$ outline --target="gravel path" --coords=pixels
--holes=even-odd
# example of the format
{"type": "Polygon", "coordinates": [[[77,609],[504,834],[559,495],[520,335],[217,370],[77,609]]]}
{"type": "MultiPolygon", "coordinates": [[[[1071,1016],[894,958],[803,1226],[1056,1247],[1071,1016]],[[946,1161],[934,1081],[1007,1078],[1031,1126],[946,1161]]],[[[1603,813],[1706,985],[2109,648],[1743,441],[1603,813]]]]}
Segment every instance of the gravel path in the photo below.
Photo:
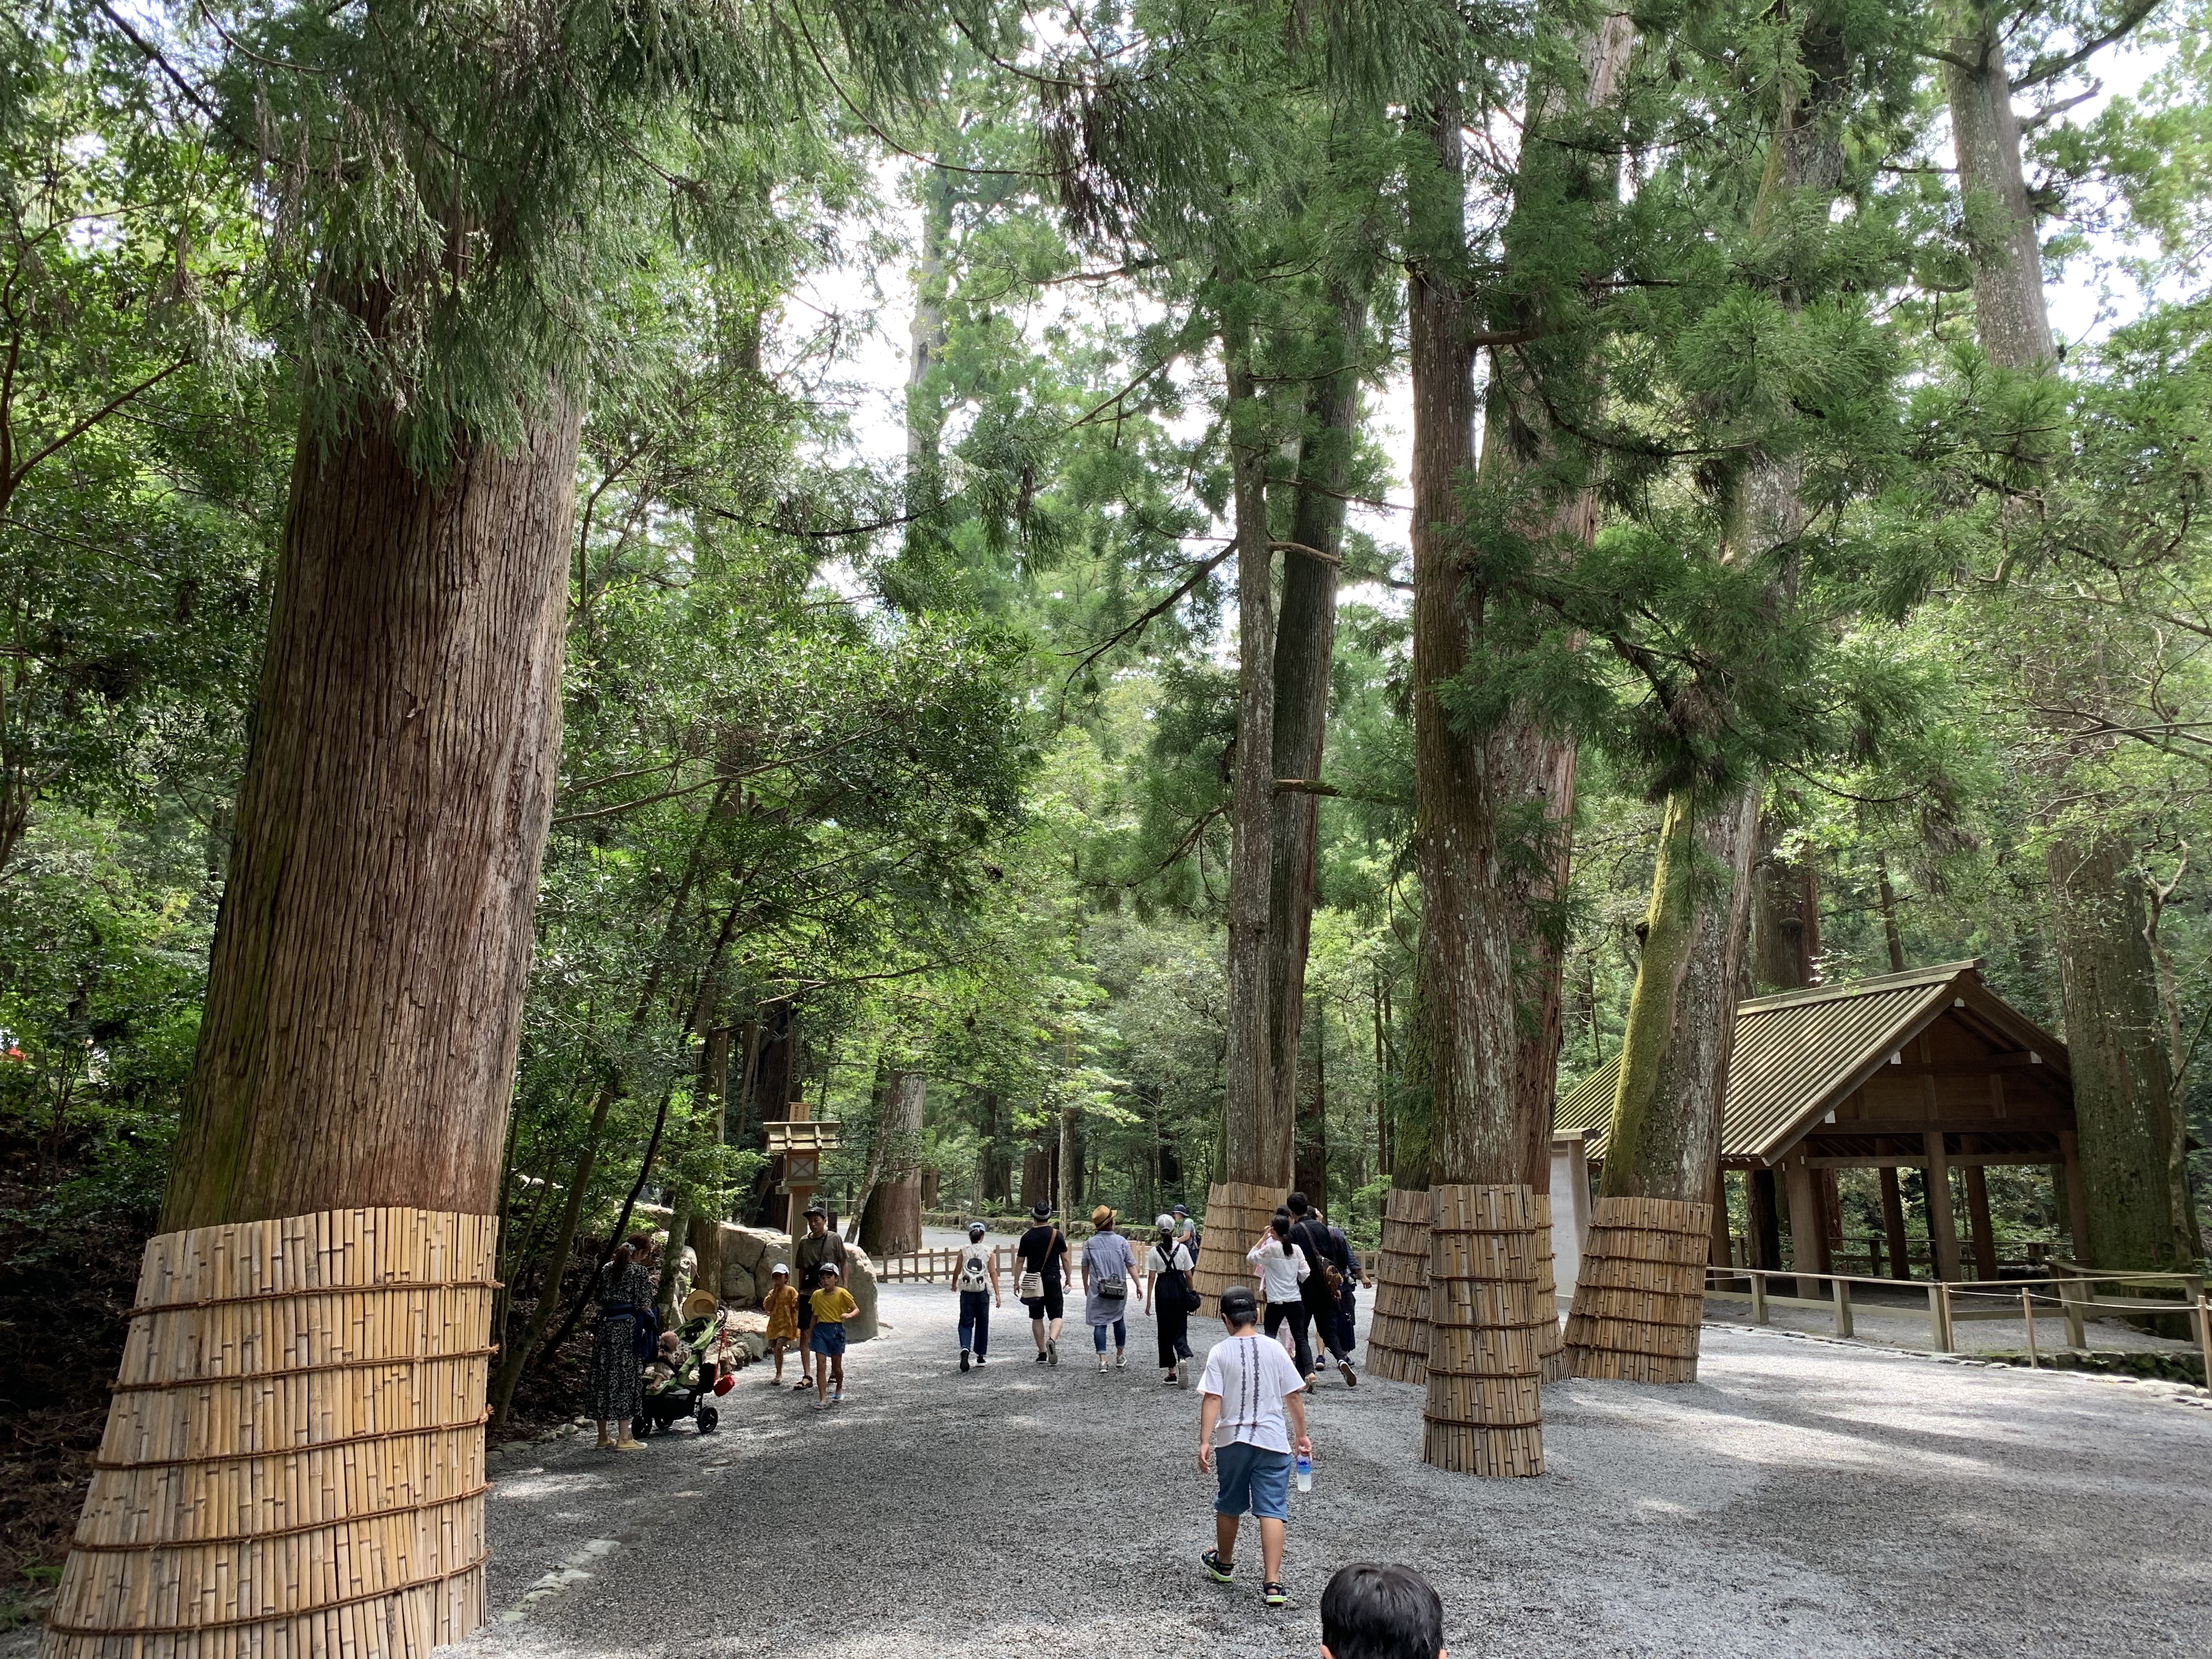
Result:
{"type": "Polygon", "coordinates": [[[774,1649],[825,1659],[915,1659],[946,1654],[1308,1656],[1317,1651],[1317,1596],[1333,1567],[1359,1558],[1414,1562],[1444,1595],[1449,1644],[1461,1656],[1913,1656],[2202,1654],[2212,1647],[2212,1414],[2175,1387],[1934,1361],[1760,1332],[1708,1329],[1703,1383],[1677,1389],[1569,1382],[1547,1389],[1547,1478],[1479,1482],[1419,1464],[1419,1392],[1393,1383],[1325,1384],[1315,1403],[1316,1490],[1293,1500],[1287,1610],[1267,1613],[1253,1583],[1218,1589],[1199,1575],[1212,1488],[1193,1462],[1197,1397],[1158,1385],[1148,1321],[1133,1323],[1130,1370],[1099,1376],[1077,1327],[1058,1370],[1033,1365],[1018,1307],[998,1326],[1004,1358],[964,1377],[955,1371],[951,1293],[902,1285],[882,1293],[888,1334],[853,1351],[848,1402],[824,1413],[743,1373],[713,1437],[678,1432],[622,1458],[568,1439],[503,1455],[491,1504],[493,1630],[453,1651],[458,1659],[609,1655],[694,1659],[774,1649]]]}

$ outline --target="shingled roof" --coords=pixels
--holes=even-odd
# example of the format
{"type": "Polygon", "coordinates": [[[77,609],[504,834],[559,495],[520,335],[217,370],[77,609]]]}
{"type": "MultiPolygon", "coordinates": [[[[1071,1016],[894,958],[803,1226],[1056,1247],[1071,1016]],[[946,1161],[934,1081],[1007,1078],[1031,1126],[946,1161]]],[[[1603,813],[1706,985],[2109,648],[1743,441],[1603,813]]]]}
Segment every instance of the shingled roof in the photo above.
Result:
{"type": "MultiPolygon", "coordinates": [[[[1737,1006],[1735,1036],[1722,1125],[1721,1160],[1736,1165],[1771,1164],[1927,1026],[1955,1006],[1969,1012],[1991,1038],[2031,1051],[2061,1076],[2068,1075],[2065,1048],[1997,995],[1981,980],[1979,958],[1745,1000],[1737,1006]]],[[[1581,1133],[1588,1158],[1601,1162],[1611,1122],[1620,1063],[1617,1054],[1557,1103],[1554,1133],[1581,1133]]]]}

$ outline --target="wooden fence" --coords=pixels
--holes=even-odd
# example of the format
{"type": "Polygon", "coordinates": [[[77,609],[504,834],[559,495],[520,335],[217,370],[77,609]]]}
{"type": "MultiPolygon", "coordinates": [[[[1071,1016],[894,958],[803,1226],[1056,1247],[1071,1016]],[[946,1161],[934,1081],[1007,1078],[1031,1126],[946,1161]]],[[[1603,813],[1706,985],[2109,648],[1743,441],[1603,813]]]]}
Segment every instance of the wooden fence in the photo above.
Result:
{"type": "MultiPolygon", "coordinates": [[[[1924,1295],[1933,1351],[1957,1352],[1956,1325],[1968,1321],[2022,1320],[2032,1363],[2039,1357],[2036,1321],[2043,1317],[2063,1320],[2069,1347],[2086,1348],[2085,1320],[2100,1314],[2188,1316],[2212,1384],[2212,1306],[2201,1273],[2099,1273],[2068,1262],[2052,1262],[2049,1279],[2000,1285],[1988,1281],[1914,1283],[1924,1295]]],[[[1749,1304],[1753,1323],[1770,1323],[1769,1309],[1778,1306],[1820,1310],[1831,1315],[1835,1335],[1848,1338],[1855,1334],[1854,1285],[1896,1293],[1906,1282],[1886,1278],[1708,1267],[1705,1298],[1749,1304]],[[1826,1297],[1796,1293],[1823,1283],[1829,1286],[1826,1297]],[[1773,1279],[1789,1280],[1791,1293],[1778,1293],[1770,1286],[1773,1279]],[[1729,1288],[1741,1280],[1747,1289],[1729,1288]]],[[[1881,1312],[1914,1315],[1920,1310],[1884,1303],[1881,1312]]]]}

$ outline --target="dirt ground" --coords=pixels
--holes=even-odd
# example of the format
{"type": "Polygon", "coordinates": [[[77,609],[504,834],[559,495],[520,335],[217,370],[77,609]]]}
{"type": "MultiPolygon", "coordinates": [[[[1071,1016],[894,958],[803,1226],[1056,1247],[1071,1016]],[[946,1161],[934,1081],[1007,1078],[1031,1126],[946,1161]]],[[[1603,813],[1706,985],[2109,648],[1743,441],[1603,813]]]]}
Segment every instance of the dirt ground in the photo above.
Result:
{"type": "Polygon", "coordinates": [[[1249,1567],[1230,1589],[1200,1577],[1212,1486],[1194,1464],[1197,1397],[1159,1386],[1148,1320],[1132,1321],[1129,1370],[1098,1374],[1084,1331],[1071,1327],[1058,1369],[1030,1364],[1026,1322],[1001,1315],[993,1364],[964,1376],[956,1370],[951,1294],[918,1285],[884,1290],[885,1337],[853,1350],[848,1401],[823,1413],[745,1372],[709,1437],[681,1428],[641,1454],[615,1457],[574,1438],[507,1449],[491,1504],[493,1630],[454,1650],[457,1659],[624,1654],[698,1659],[774,1647],[837,1659],[992,1653],[1315,1654],[1319,1592],[1334,1567],[1356,1559],[1413,1562],[1443,1591],[1454,1652],[1485,1656],[2024,1656],[2205,1652],[2212,1644],[2212,1411],[2197,1389],[1936,1360],[1759,1331],[1708,1328],[1703,1381],[1679,1389],[1572,1382],[1546,1389],[1547,1474],[1532,1481],[1472,1481],[1419,1464],[1419,1391],[1395,1384],[1325,1382],[1313,1402],[1317,1480],[1293,1503],[1286,1610],[1266,1611],[1249,1567]]]}

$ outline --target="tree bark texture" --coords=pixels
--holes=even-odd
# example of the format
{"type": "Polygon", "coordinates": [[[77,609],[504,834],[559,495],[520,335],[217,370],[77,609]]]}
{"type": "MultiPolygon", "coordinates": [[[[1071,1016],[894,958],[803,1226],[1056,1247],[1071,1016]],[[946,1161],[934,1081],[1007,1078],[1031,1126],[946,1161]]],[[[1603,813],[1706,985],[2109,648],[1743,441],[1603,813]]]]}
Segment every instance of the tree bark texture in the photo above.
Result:
{"type": "Polygon", "coordinates": [[[1224,328],[1224,349],[1228,369],[1229,424],[1238,574],[1239,697],[1232,782],[1232,853],[1228,940],[1228,1020],[1226,1070],[1227,1181],[1287,1188],[1293,1162],[1293,1120],[1273,1082],[1271,1034],[1269,957],[1274,813],[1274,625],[1270,539],[1266,511],[1262,408],[1252,378],[1246,337],[1241,329],[1224,328]]]}
{"type": "Polygon", "coordinates": [[[1943,69],[1972,268],[1977,336],[1992,362],[2020,370],[2051,362],[2056,353],[2044,289],[2034,216],[2027,194],[2019,129],[1998,22],[1986,19],[1979,29],[1952,40],[1943,69]]]}
{"type": "MultiPolygon", "coordinates": [[[[1339,370],[1315,382],[1308,394],[1297,472],[1299,483],[1318,487],[1297,490],[1284,564],[1280,611],[1274,625],[1273,761],[1274,779],[1319,780],[1322,769],[1336,618],[1336,577],[1345,520],[1344,500],[1359,410],[1358,356],[1364,329],[1364,302],[1347,296],[1339,306],[1339,322],[1328,343],[1342,354],[1339,370]]],[[[1314,900],[1319,797],[1307,791],[1285,790],[1273,795],[1268,963],[1271,1011],[1270,1078],[1276,1117],[1296,1118],[1305,976],[1314,900]]]]}
{"type": "Polygon", "coordinates": [[[2202,1258],[2203,1248],[2179,1159],[2186,1127],[2174,1107],[2171,1063],[2156,985],[2156,968],[2143,932],[2145,904],[2140,878],[2123,863],[2123,851],[2112,842],[2069,838],[2056,842],[2048,854],[2054,921],[2063,946],[2059,956],[2086,1201],[2087,1261],[2099,1267],[2187,1272],[2202,1258]]]}
{"type": "Polygon", "coordinates": [[[1466,541],[1457,489],[1474,473],[1475,399],[1470,313],[1463,287],[1465,166],[1462,116],[1455,93],[1440,96],[1426,119],[1435,166],[1409,190],[1414,257],[1409,274],[1410,368],[1413,389],[1413,692],[1416,781],[1415,848],[1423,901],[1419,963],[1430,1127],[1426,1176],[1432,1183],[1519,1183],[1528,1136],[1517,1112],[1517,1032],[1510,920],[1500,878],[1488,757],[1483,744],[1453,730],[1442,691],[1464,669],[1474,617],[1465,585],[1466,541]]]}
{"type": "Polygon", "coordinates": [[[1752,930],[1753,977],[1758,988],[1778,990],[1804,988],[1815,983],[1820,948],[1816,865],[1808,847],[1794,858],[1785,857],[1779,848],[1779,831],[1770,820],[1761,819],[1759,837],[1762,851],[1755,870],[1752,930]]]}
{"type": "Polygon", "coordinates": [[[921,1171],[920,1164],[927,1080],[921,1070],[901,1070],[893,1074],[885,1097],[883,1163],[867,1212],[860,1219],[860,1239],[863,1248],[878,1256],[912,1253],[921,1248],[921,1171]]]}
{"type": "MultiPolygon", "coordinates": [[[[2130,850],[2118,836],[2095,828],[2061,828],[2045,854],[2086,1192],[2088,1261],[2103,1268],[2185,1269],[2202,1259],[2202,1243],[2179,1157],[2185,1131],[2173,1094],[2170,1060],[2160,1038],[2155,961],[2142,931],[2144,897],[2130,850]]],[[[1997,21],[1988,20],[1952,41],[1945,74],[1972,266],[1978,337],[1992,364],[2023,374],[2045,369],[2055,359],[2033,209],[2027,196],[2016,114],[1997,21]]],[[[2028,669],[2067,688],[2030,702],[2102,701],[2079,665],[2045,659],[2028,669]]],[[[2070,758],[2071,733],[2045,730],[2059,772],[2070,758]]]]}
{"type": "Polygon", "coordinates": [[[1710,1202],[1717,1158],[1720,1112],[1733,1031],[1732,1018],[1714,1018],[1717,1009],[1733,1014],[1747,912],[1749,849],[1754,843],[1755,796],[1741,792],[1718,810],[1700,812],[1689,792],[1678,792],[1667,804],[1646,924],[1646,939],[1632,996],[1600,1195],[1710,1202]]]}
{"type": "Polygon", "coordinates": [[[517,454],[471,453],[436,479],[410,471],[385,427],[371,423],[343,441],[304,430],[299,447],[263,677],[190,1094],[164,1205],[164,1230],[387,1204],[478,1214],[494,1211],[532,937],[532,908],[556,787],[566,580],[580,418],[572,406],[531,426],[517,454]]]}

